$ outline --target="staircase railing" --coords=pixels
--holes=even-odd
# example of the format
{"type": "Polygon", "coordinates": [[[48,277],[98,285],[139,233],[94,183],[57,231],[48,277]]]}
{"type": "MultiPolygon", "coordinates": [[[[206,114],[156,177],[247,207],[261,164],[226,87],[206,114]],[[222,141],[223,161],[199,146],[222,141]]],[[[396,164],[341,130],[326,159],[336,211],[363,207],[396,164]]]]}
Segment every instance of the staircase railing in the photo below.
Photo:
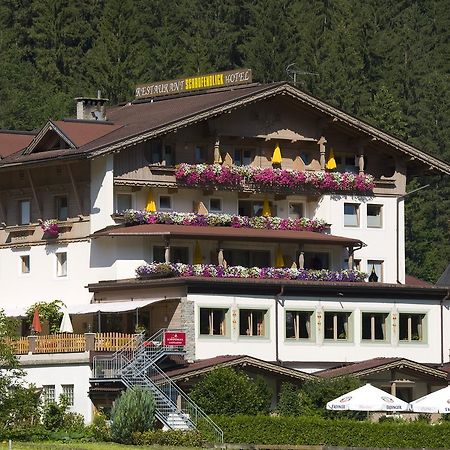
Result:
{"type": "Polygon", "coordinates": [[[197,427],[200,421],[204,422],[219,442],[223,444],[223,432],[207,415],[201,408],[197,405],[158,367],[157,362],[163,357],[169,354],[177,354],[184,353],[184,346],[178,346],[166,345],[164,341],[164,333],[168,330],[162,329],[146,340],[143,334],[136,335],[133,342],[128,344],[121,350],[108,357],[104,356],[95,356],[93,362],[93,377],[99,379],[121,379],[126,386],[130,388],[136,386],[147,387],[153,392],[156,404],[156,416],[164,424],[170,428],[192,429],[197,427]]]}

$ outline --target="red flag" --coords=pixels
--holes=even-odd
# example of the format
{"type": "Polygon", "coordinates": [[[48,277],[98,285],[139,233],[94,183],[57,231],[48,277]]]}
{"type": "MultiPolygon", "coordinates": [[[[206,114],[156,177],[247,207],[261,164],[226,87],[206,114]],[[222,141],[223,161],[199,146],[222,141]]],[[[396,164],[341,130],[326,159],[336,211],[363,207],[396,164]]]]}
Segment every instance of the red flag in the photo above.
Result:
{"type": "Polygon", "coordinates": [[[32,324],[32,329],[37,333],[41,333],[42,331],[42,329],[39,317],[39,310],[37,309],[35,309],[32,324]]]}

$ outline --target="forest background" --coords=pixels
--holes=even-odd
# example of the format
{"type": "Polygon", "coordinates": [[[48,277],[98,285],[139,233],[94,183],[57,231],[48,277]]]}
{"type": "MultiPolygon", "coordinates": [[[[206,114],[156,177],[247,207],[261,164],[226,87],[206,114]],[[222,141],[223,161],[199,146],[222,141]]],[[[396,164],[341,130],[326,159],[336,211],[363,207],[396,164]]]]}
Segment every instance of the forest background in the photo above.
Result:
{"type": "MultiPolygon", "coordinates": [[[[136,84],[240,67],[252,67],[254,80],[262,82],[289,80],[285,67],[293,63],[306,74],[297,74],[297,87],[364,120],[450,163],[450,10],[447,0],[122,0],[0,0],[0,128],[29,130],[39,128],[48,119],[74,116],[75,104],[73,98],[79,96],[96,96],[98,90],[114,104],[133,98],[133,88],[136,84]]],[[[407,273],[434,283],[450,261],[450,177],[415,178],[409,185],[409,191],[427,184],[431,186],[406,198],[407,273]]]]}

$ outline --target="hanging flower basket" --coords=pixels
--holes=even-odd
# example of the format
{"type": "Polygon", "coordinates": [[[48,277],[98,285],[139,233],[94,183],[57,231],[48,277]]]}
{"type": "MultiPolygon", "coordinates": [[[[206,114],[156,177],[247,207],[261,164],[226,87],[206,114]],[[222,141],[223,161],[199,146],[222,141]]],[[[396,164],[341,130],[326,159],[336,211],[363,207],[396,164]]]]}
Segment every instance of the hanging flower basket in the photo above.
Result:
{"type": "Polygon", "coordinates": [[[371,193],[375,187],[374,178],[368,174],[355,174],[348,172],[304,171],[298,171],[290,169],[253,167],[254,166],[223,166],[219,164],[208,165],[204,164],[196,164],[192,165],[184,163],[178,166],[175,173],[176,181],[183,185],[199,187],[220,186],[232,189],[247,186],[253,186],[259,189],[268,187],[288,190],[296,192],[309,189],[319,192],[330,193],[356,192],[361,193],[371,193]]]}
{"type": "Polygon", "coordinates": [[[217,226],[239,228],[303,231],[323,232],[327,225],[325,221],[321,219],[297,218],[263,217],[253,217],[225,214],[216,214],[212,213],[203,215],[194,213],[166,212],[153,212],[129,209],[124,212],[125,221],[127,225],[146,224],[169,224],[195,226],[217,226]]]}
{"type": "Polygon", "coordinates": [[[266,267],[266,268],[234,266],[226,267],[209,264],[194,264],[196,265],[177,263],[152,263],[139,266],[136,270],[136,276],[139,278],[158,278],[168,273],[172,276],[181,277],[231,278],[273,279],[278,279],[308,281],[351,282],[364,282],[367,274],[356,270],[344,270],[340,271],[299,269],[266,267]]]}
{"type": "Polygon", "coordinates": [[[46,238],[57,238],[59,235],[60,231],[59,226],[56,220],[54,219],[49,219],[42,222],[41,227],[43,230],[45,239],[46,238]]]}

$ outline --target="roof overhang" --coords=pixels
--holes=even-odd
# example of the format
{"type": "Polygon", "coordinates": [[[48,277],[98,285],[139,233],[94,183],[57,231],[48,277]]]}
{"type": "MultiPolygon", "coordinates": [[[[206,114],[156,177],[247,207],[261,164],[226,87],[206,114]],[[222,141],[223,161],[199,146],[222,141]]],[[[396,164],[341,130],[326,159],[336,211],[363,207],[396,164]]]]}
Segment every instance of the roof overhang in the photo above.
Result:
{"type": "Polygon", "coordinates": [[[188,239],[245,241],[252,241],[291,242],[297,242],[340,246],[356,248],[364,246],[363,242],[357,239],[343,237],[309,231],[276,230],[211,226],[173,225],[175,224],[140,224],[142,225],[124,226],[117,226],[95,232],[91,237],[102,237],[107,236],[111,237],[144,236],[169,238],[188,239]]]}

